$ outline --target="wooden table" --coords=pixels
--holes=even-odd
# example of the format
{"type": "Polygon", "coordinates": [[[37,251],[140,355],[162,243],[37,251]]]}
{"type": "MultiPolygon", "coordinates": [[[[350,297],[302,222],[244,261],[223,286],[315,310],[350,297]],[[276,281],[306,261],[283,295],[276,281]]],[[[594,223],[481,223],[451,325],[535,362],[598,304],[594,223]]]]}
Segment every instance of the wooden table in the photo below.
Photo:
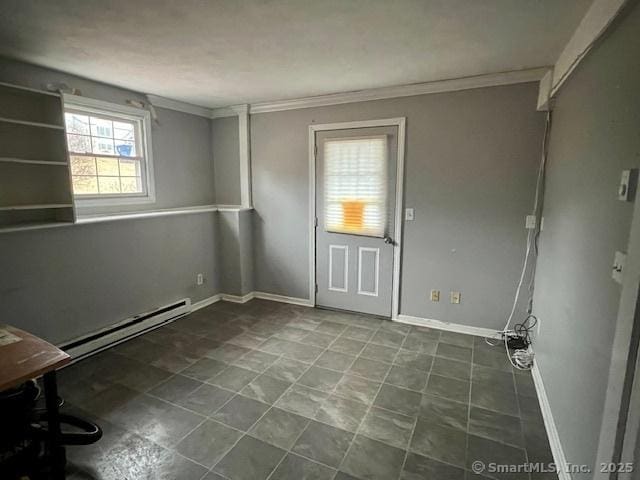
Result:
{"type": "Polygon", "coordinates": [[[71,358],[68,354],[49,343],[29,333],[14,327],[0,324],[0,391],[16,387],[28,380],[43,376],[47,416],[49,427],[49,446],[51,455],[53,479],[57,480],[65,478],[65,454],[64,449],[60,442],[60,423],[58,405],[56,370],[70,362],[71,358]]]}

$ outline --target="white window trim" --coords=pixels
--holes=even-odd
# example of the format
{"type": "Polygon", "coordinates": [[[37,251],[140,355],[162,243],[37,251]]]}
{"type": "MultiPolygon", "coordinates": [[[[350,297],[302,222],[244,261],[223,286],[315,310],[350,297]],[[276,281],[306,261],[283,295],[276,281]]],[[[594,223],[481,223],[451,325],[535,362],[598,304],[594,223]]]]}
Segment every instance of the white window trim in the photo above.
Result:
{"type": "Polygon", "coordinates": [[[141,122],[142,134],[140,139],[145,158],[144,167],[144,179],[146,183],[146,194],[125,195],[84,198],[80,196],[73,196],[76,206],[81,208],[88,207],[119,206],[155,203],[156,199],[151,136],[151,116],[148,110],[69,94],[63,94],[65,112],[67,108],[74,110],[86,111],[88,113],[110,113],[141,122]]]}

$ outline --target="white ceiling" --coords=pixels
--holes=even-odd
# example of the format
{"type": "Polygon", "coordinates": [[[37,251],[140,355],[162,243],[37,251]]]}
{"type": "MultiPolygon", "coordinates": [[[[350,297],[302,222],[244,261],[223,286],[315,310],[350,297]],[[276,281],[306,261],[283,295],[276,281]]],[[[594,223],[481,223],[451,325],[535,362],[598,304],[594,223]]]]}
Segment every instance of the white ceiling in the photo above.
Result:
{"type": "Polygon", "coordinates": [[[553,64],[589,6],[592,0],[169,0],[110,0],[101,2],[82,0],[2,0],[0,19],[0,54],[127,88],[208,107],[293,98],[523,69],[553,64]]]}

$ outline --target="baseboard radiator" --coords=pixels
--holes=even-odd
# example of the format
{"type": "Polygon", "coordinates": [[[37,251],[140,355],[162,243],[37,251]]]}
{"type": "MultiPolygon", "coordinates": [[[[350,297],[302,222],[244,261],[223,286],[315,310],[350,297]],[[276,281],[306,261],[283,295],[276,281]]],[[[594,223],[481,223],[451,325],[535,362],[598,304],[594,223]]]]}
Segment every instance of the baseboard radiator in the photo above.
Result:
{"type": "Polygon", "coordinates": [[[83,336],[59,346],[76,360],[89,356],[93,354],[163,325],[169,323],[191,311],[191,301],[188,297],[172,304],[143,313],[122,321],[116,324],[83,336]]]}

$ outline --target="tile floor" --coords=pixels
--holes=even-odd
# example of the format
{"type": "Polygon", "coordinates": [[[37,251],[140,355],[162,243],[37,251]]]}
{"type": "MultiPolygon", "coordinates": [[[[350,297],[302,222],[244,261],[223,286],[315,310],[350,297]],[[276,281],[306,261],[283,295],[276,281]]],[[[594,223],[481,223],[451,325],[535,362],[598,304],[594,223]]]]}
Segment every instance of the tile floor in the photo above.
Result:
{"type": "Polygon", "coordinates": [[[398,324],[376,318],[256,300],[244,304],[218,303],[60,371],[60,387],[67,409],[96,420],[104,429],[104,438],[94,446],[68,447],[70,480],[115,480],[164,479],[168,480],[355,479],[532,479],[555,478],[551,475],[507,474],[485,477],[469,472],[472,461],[505,463],[548,462],[552,460],[530,373],[514,372],[500,347],[492,348],[481,338],[398,324]]]}

